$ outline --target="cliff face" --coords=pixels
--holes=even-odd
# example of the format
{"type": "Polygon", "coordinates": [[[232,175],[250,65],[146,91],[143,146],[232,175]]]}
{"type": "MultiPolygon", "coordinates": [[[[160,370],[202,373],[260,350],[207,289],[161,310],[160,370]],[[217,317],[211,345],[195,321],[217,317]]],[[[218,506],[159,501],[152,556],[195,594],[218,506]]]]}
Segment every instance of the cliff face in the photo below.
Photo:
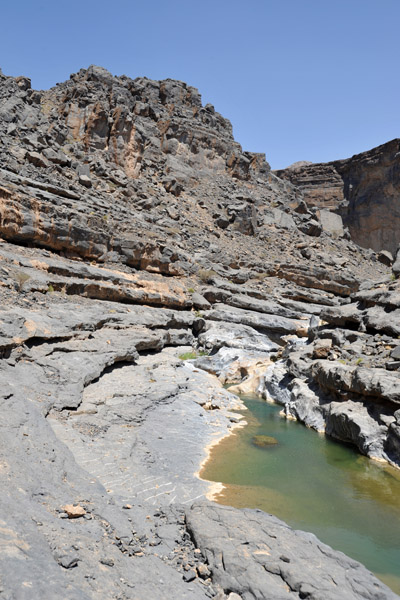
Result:
{"type": "Polygon", "coordinates": [[[226,381],[252,386],[251,374],[273,363],[286,380],[277,388],[287,400],[285,412],[306,422],[316,414],[330,435],[353,442],[363,453],[400,465],[399,281],[392,281],[390,267],[350,240],[333,213],[307,207],[302,192],[291,183],[272,174],[262,155],[244,152],[232,137],[231,125],[209,105],[202,106],[198,91],[182,82],[115,77],[100,67],[89,67],[48,91],[32,91],[28,78],[0,76],[0,393],[2,408],[0,415],[0,502],[1,588],[7,598],[60,598],[72,600],[161,597],[188,600],[283,597],[342,600],[375,597],[390,600],[396,596],[358,564],[264,514],[193,503],[208,492],[211,484],[194,476],[205,456],[204,448],[226,434],[237,421],[238,398],[221,386],[226,381]],[[324,395],[319,402],[317,385],[346,417],[346,432],[331,417],[331,405],[324,395]],[[201,364],[185,363],[180,357],[200,350],[206,353],[201,364]],[[260,562],[260,547],[266,548],[267,563],[260,562]],[[349,414],[340,407],[351,398],[349,414]],[[344,383],[339,389],[333,385],[340,375],[344,383]]]}
{"type": "Polygon", "coordinates": [[[209,173],[227,172],[234,177],[245,179],[268,174],[269,166],[265,161],[265,156],[243,152],[239,144],[233,140],[231,123],[215,111],[212,105],[202,106],[201,97],[197,89],[175,80],[155,81],[144,78],[130,79],[126,77],[116,78],[100,67],[92,67],[72,76],[69,82],[44,94],[41,99],[42,108],[51,115],[54,107],[67,130],[67,139],[82,142],[85,151],[89,154],[103,150],[106,160],[110,160],[123,169],[127,176],[135,178],[143,171],[162,167],[166,174],[171,173],[183,182],[189,179],[195,180],[209,173]]]}
{"type": "Polygon", "coordinates": [[[372,150],[354,156],[350,159],[318,164],[313,164],[276,171],[278,177],[286,179],[301,189],[307,204],[323,208],[328,207],[340,213],[345,224],[349,229],[353,240],[361,246],[379,251],[385,249],[395,254],[400,241],[400,139],[395,139],[372,150]]]}
{"type": "MultiPolygon", "coordinates": [[[[191,227],[203,226],[253,235],[277,219],[268,208],[297,198],[293,187],[272,175],[263,155],[246,152],[233,140],[231,123],[217,113],[211,105],[202,106],[199,91],[181,82],[169,80],[159,82],[141,78],[114,77],[101,67],[91,67],[71,76],[70,80],[44,92],[31,90],[29,79],[0,76],[0,124],[1,148],[0,232],[8,239],[27,243],[31,240],[48,248],[91,259],[114,257],[133,265],[140,265],[175,275],[191,268],[181,244],[189,246],[197,231],[190,231],[191,227]],[[155,236],[166,226],[176,230],[175,248],[168,250],[168,260],[160,258],[163,251],[162,243],[152,241],[149,231],[155,236]]],[[[303,221],[312,220],[311,213],[302,216],[303,221]]]]}

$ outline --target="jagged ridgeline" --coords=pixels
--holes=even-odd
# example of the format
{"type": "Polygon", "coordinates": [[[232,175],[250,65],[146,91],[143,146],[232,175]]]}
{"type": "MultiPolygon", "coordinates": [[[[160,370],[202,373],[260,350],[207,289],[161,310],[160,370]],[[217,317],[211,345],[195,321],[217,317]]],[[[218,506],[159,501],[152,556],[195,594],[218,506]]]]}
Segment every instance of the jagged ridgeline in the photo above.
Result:
{"type": "Polygon", "coordinates": [[[233,382],[238,392],[255,393],[284,404],[284,413],[357,448],[360,452],[394,467],[400,466],[400,312],[398,236],[398,140],[352,159],[326,165],[300,165],[274,174],[262,154],[244,151],[233,138],[231,124],[209,104],[203,106],[198,90],[180,81],[117,77],[93,65],[47,91],[32,91],[29,78],[0,75],[0,339],[1,361],[0,512],[1,516],[0,593],[4,598],[65,599],[142,598],[243,600],[297,598],[343,600],[398,597],[360,564],[264,513],[219,506],[207,500],[216,487],[196,476],[209,447],[239,425],[240,398],[222,387],[233,382]],[[393,219],[370,217],[384,213],[388,206],[393,219]]]}

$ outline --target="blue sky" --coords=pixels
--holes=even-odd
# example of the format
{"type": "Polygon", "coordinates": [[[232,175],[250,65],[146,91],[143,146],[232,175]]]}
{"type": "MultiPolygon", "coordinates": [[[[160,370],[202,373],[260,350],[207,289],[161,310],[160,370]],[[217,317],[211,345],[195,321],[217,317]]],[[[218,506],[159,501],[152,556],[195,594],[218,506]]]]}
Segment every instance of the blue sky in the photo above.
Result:
{"type": "Polygon", "coordinates": [[[68,78],[70,74],[92,64],[102,65],[116,75],[145,76],[153,79],[174,78],[184,81],[200,89],[204,103],[209,102],[233,124],[234,134],[245,150],[265,152],[272,168],[282,168],[298,160],[319,162],[348,157],[400,136],[399,98],[400,94],[399,60],[400,0],[232,0],[155,0],[147,3],[143,0],[71,0],[64,2],[45,0],[1,0],[2,33],[0,39],[0,66],[6,75],[29,75],[35,88],[44,89],[68,78]]]}

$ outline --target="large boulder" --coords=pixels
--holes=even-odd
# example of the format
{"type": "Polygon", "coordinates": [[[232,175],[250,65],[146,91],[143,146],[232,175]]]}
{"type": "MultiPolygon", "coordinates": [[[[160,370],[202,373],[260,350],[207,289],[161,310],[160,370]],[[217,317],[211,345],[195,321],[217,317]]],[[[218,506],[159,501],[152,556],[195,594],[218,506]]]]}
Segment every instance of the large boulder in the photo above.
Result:
{"type": "Polygon", "coordinates": [[[237,510],[230,507],[196,503],[186,511],[187,526],[195,542],[205,553],[214,579],[221,587],[246,600],[285,600],[290,597],[314,600],[356,600],[367,599],[394,600],[398,597],[358,563],[317,540],[312,534],[293,530],[280,520],[259,510],[237,510]]]}

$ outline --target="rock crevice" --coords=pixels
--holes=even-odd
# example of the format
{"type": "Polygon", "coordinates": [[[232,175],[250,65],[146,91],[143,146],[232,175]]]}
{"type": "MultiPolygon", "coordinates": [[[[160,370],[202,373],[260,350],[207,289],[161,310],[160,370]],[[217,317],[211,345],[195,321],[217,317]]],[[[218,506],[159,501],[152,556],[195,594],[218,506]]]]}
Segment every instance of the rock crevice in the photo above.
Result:
{"type": "MultiPolygon", "coordinates": [[[[222,387],[230,381],[238,391],[268,394],[284,403],[286,414],[357,446],[363,453],[399,464],[400,451],[398,314],[399,298],[396,261],[356,245],[335,214],[313,207],[302,184],[271,172],[264,155],[244,151],[233,138],[231,124],[210,105],[203,106],[198,90],[180,81],[116,77],[94,65],[71,76],[70,80],[46,91],[32,90],[28,78],[0,76],[0,369],[2,408],[0,415],[1,547],[2,597],[78,600],[149,598],[252,600],[287,598],[368,598],[393,599],[395,595],[355,561],[321,544],[313,535],[295,531],[268,514],[219,506],[204,500],[213,485],[196,476],[209,448],[241,424],[235,409],[243,406],[239,398],[222,387]]],[[[342,180],[332,166],[331,200],[338,191],[342,180]]],[[[381,176],[390,177],[380,165],[393,145],[376,151],[381,176]]],[[[354,157],[357,173],[363,173],[365,159],[354,157]]]]}

